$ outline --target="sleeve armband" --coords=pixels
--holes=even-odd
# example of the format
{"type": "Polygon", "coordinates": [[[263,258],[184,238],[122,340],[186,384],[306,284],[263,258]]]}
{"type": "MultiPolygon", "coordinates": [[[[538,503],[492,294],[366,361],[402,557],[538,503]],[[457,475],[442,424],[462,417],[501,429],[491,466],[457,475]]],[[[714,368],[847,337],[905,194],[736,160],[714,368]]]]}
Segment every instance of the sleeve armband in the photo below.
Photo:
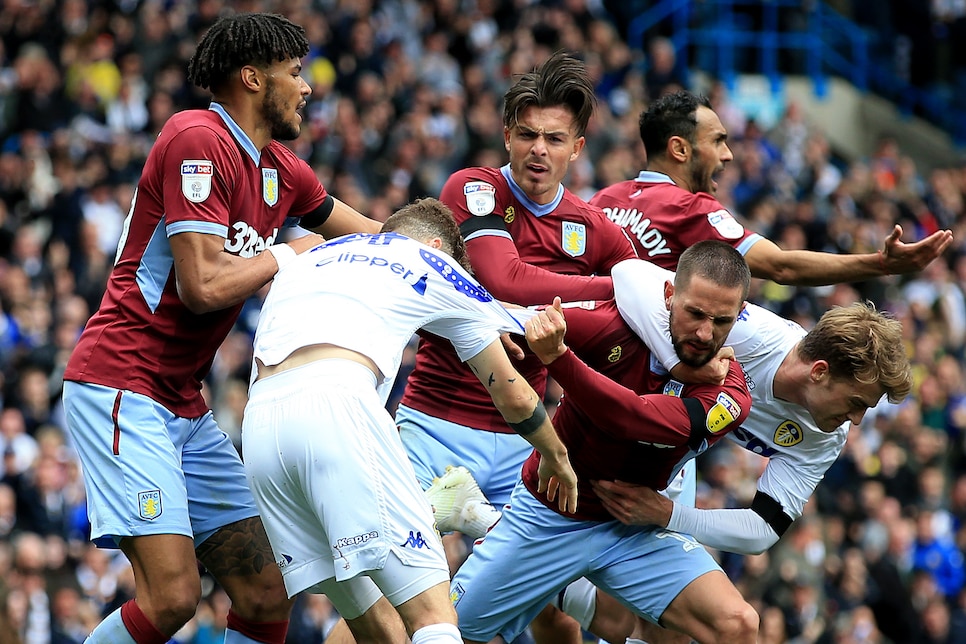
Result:
{"type": "Polygon", "coordinates": [[[487,215],[470,217],[459,225],[460,232],[464,239],[469,239],[476,233],[485,230],[491,230],[507,232],[506,224],[502,217],[495,214],[489,214],[487,215]]]}
{"type": "Polygon", "coordinates": [[[547,413],[544,405],[542,401],[538,401],[536,406],[531,416],[523,421],[517,422],[511,422],[507,421],[509,426],[518,434],[522,436],[527,436],[539,429],[547,418],[547,413]]]}
{"type": "Polygon", "coordinates": [[[302,216],[298,222],[301,227],[307,229],[314,229],[324,224],[327,220],[334,208],[334,199],[331,195],[327,195],[321,204],[315,209],[302,216]]]}
{"type": "Polygon", "coordinates": [[[793,522],[793,519],[786,514],[781,504],[770,496],[759,490],[757,492],[751,505],[751,509],[760,516],[765,522],[769,524],[778,536],[781,537],[793,522]]]}

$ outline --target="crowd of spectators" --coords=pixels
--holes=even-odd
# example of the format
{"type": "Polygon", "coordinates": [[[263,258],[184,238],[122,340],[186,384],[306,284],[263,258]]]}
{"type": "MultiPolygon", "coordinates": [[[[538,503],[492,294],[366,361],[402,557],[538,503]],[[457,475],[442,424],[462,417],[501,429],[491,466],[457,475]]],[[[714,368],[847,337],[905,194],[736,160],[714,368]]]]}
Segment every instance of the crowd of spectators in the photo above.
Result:
{"type": "MultiPolygon", "coordinates": [[[[132,596],[132,572],[123,557],[88,544],[84,488],[59,407],[63,366],[88,316],[98,306],[145,155],[164,120],[178,109],[207,106],[207,97],[185,82],[186,63],[202,31],[224,10],[280,12],[305,27],[312,46],[302,73],[313,89],[295,150],[313,165],[331,193],[379,221],[416,196],[437,195],[448,174],[464,166],[504,164],[501,95],[515,74],[529,70],[557,48],[579,51],[594,75],[600,104],[587,136],[587,147],[567,178],[572,191],[588,199],[598,188],[634,176],[645,165],[636,120],[651,98],[682,83],[666,41],[656,38],[641,49],[628,47],[622,32],[631,4],[592,0],[115,0],[6,0],[0,9],[0,607],[0,644],[79,644],[101,617],[132,596]]],[[[702,87],[729,130],[735,160],[719,179],[718,198],[749,226],[784,247],[840,252],[874,252],[897,221],[909,241],[946,227],[956,234],[953,251],[919,275],[819,288],[792,288],[756,280],[751,299],[809,326],[830,306],[867,298],[902,319],[916,373],[915,393],[901,405],[880,405],[850,436],[847,449],[823,482],[805,514],[771,552],[749,558],[720,552],[722,564],[762,616],[762,642],[937,643],[966,642],[966,362],[966,165],[923,171],[887,136],[867,159],[838,158],[822,130],[791,103],[778,123],[765,129],[733,106],[722,83],[702,87]]],[[[247,393],[251,337],[260,302],[254,297],[217,357],[205,387],[220,424],[237,442],[247,393]]],[[[700,460],[699,502],[709,507],[749,504],[762,458],[721,445],[700,460]]],[[[204,600],[195,620],[175,640],[182,644],[222,642],[227,598],[207,577],[204,600]]],[[[324,596],[300,597],[290,627],[291,642],[320,642],[337,617],[324,596]]]]}

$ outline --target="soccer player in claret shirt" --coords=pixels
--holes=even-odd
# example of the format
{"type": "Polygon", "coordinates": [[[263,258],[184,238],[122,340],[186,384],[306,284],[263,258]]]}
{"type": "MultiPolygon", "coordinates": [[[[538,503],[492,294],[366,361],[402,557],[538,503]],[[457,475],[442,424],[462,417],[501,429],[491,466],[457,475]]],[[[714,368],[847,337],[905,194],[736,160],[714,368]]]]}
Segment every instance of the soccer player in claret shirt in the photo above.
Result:
{"type": "Polygon", "coordinates": [[[377,232],[380,226],[328,195],[311,168],[278,141],[296,139],[309,87],[302,78],[300,58],[309,52],[304,30],[279,15],[240,14],[219,19],[201,40],[187,70],[190,81],[214,94],[209,109],[175,113],[162,129],[146,161],[102,303],[85,328],[65,370],[64,402],[68,429],[83,465],[93,540],[100,546],[120,547],[135,569],[136,597],[105,618],[86,641],[92,644],[164,644],[194,615],[201,593],[198,559],[232,598],[225,643],[284,643],[291,606],[248,486],[240,457],[227,436],[217,426],[201,392],[201,382],[245,301],[270,281],[280,267],[323,240],[317,234],[279,244],[279,233],[287,216],[298,217],[303,227],[332,236],[353,232],[377,232]]]}
{"type": "MultiPolygon", "coordinates": [[[[553,423],[567,448],[579,482],[580,502],[576,513],[562,513],[535,495],[539,457],[531,455],[523,468],[523,476],[499,522],[486,535],[454,577],[451,589],[465,640],[486,643],[499,634],[508,643],[519,635],[536,612],[571,580],[584,576],[640,615],[689,633],[700,642],[756,642],[758,617],[708,553],[688,536],[650,527],[626,526],[614,520],[589,486],[592,480],[629,480],[658,489],[666,487],[682,466],[743,422],[751,407],[749,388],[739,363],[725,359],[726,374],[719,385],[685,385],[673,381],[651,359],[650,350],[622,320],[613,301],[562,310],[558,301],[526,323],[527,342],[566,391],[553,423]]],[[[746,263],[731,246],[709,240],[693,246],[681,258],[681,268],[668,292],[672,340],[680,358],[695,366],[719,359],[718,353],[742,309],[751,279],[746,263]]]]}
{"type": "Polygon", "coordinates": [[[917,272],[941,255],[952,241],[952,231],[942,230],[912,244],[901,243],[902,228],[896,225],[878,253],[844,254],[782,249],[766,238],[745,228],[715,197],[717,185],[713,178],[734,158],[727,142],[727,132],[707,99],[683,90],[656,99],[640,117],[640,135],[647,156],[647,168],[635,178],[602,189],[589,201],[604,210],[610,220],[622,227],[632,239],[640,257],[673,271],[682,252],[696,241],[715,239],[731,244],[744,255],[754,277],[769,279],[781,284],[820,285],[863,280],[884,275],[917,272]]]}

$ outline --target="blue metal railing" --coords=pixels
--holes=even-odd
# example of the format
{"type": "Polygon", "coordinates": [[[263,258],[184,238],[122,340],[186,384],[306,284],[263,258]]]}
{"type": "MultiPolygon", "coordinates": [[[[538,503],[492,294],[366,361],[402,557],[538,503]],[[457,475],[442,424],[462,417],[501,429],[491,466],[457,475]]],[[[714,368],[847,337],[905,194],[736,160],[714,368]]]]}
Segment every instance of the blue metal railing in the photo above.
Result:
{"type": "Polygon", "coordinates": [[[826,95],[829,74],[849,80],[861,92],[871,91],[894,102],[904,116],[917,115],[947,131],[957,146],[966,146],[966,109],[956,105],[944,94],[914,86],[890,69],[890,63],[873,59],[871,37],[862,27],[840,15],[820,1],[778,0],[660,0],[629,23],[627,37],[631,48],[641,47],[648,32],[660,25],[671,25],[672,40],[684,70],[699,65],[734,90],[738,72],[748,68],[737,63],[745,56],[757,55],[757,71],[768,79],[773,93],[779,94],[783,81],[782,56],[794,58],[802,68],[793,72],[805,74],[812,81],[815,94],[820,98],[826,95]],[[735,9],[750,8],[758,12],[760,27],[751,24],[747,13],[735,9]],[[794,13],[799,23],[791,27],[781,25],[782,11],[788,16],[794,13]],[[693,51],[695,60],[688,59],[693,51]]]}

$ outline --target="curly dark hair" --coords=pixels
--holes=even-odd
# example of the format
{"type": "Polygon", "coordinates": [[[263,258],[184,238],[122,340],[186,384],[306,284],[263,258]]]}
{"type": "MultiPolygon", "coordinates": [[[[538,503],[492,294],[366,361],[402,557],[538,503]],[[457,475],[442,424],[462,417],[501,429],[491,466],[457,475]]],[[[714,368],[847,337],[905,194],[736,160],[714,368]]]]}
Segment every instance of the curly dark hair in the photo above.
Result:
{"type": "Polygon", "coordinates": [[[303,58],[309,51],[308,41],[303,28],[280,15],[264,13],[241,13],[220,18],[203,36],[188,65],[188,80],[197,86],[217,92],[228,80],[235,71],[247,64],[263,67],[292,58],[303,58]]]}

